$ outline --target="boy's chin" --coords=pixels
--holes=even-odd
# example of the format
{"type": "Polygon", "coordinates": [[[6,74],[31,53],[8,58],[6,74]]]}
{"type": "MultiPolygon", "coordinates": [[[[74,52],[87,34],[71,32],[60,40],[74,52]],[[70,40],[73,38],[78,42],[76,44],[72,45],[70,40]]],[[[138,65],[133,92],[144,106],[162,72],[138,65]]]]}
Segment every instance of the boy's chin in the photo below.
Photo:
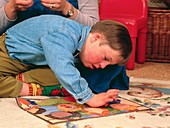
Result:
{"type": "Polygon", "coordinates": [[[91,65],[87,64],[82,64],[87,68],[93,69],[95,68],[91,65]]]}
{"type": "Polygon", "coordinates": [[[92,70],[94,70],[96,68],[92,65],[87,68],[90,68],[92,70]]]}
{"type": "Polygon", "coordinates": [[[92,64],[88,63],[83,62],[85,63],[82,62],[85,67],[88,68],[92,69],[93,70],[95,68],[92,64]]]}

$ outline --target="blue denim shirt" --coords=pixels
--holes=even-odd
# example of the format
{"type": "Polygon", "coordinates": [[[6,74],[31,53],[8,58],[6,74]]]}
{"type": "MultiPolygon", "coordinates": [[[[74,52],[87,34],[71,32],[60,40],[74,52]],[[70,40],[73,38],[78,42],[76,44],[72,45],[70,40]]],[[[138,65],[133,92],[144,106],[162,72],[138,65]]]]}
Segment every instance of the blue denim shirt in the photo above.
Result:
{"type": "Polygon", "coordinates": [[[91,29],[91,26],[85,26],[67,18],[55,15],[43,15],[31,18],[24,21],[18,24],[7,30],[6,35],[7,33],[6,40],[6,46],[9,54],[11,58],[16,59],[24,63],[29,64],[37,65],[38,66],[49,65],[60,82],[74,97],[78,103],[82,104],[88,101],[93,95],[92,91],[88,86],[87,82],[84,78],[80,76],[80,72],[75,66],[75,62],[76,58],[72,55],[76,50],[80,51],[91,29]]]}

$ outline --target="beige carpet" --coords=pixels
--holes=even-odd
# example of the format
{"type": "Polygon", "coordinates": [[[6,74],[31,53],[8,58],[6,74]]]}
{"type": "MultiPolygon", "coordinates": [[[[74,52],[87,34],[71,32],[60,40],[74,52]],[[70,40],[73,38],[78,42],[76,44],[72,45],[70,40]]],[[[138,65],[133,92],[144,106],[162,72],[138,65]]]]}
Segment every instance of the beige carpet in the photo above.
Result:
{"type": "Polygon", "coordinates": [[[132,77],[137,78],[143,78],[150,79],[163,80],[170,81],[170,63],[160,63],[148,62],[143,63],[145,64],[141,64],[135,63],[135,69],[133,70],[127,70],[127,72],[128,76],[134,78],[132,77]]]}

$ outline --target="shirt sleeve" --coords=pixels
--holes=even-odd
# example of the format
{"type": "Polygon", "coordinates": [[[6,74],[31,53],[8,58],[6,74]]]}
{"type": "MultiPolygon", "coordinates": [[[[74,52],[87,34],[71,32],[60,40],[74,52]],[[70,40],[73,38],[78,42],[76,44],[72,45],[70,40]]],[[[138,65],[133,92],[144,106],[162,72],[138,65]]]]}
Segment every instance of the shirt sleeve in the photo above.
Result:
{"type": "Polygon", "coordinates": [[[85,103],[94,95],[91,90],[88,86],[88,84],[85,79],[80,76],[80,73],[74,64],[74,58],[72,54],[75,50],[75,45],[74,47],[76,41],[66,34],[61,33],[60,35],[57,31],[57,34],[49,35],[47,35],[42,38],[41,39],[41,43],[45,56],[46,59],[49,66],[52,70],[64,88],[66,88],[68,92],[72,94],[78,103],[83,104],[85,103]]]}
{"type": "Polygon", "coordinates": [[[78,5],[79,7],[77,16],[75,20],[80,23],[84,24],[85,25],[91,26],[95,24],[95,23],[99,21],[99,13],[98,4],[98,0],[78,0],[78,5]]]}
{"type": "Polygon", "coordinates": [[[10,27],[13,25],[15,20],[10,20],[6,15],[5,11],[4,10],[4,6],[7,2],[3,0],[1,0],[0,3],[0,35],[4,32],[10,27]]]}

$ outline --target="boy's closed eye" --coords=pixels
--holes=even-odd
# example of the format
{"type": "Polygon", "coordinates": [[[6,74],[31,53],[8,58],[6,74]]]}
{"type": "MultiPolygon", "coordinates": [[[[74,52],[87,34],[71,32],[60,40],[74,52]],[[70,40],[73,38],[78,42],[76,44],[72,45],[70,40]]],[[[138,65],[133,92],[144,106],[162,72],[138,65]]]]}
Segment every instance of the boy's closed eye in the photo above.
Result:
{"type": "Polygon", "coordinates": [[[108,61],[107,57],[104,57],[104,60],[108,61]]]}
{"type": "Polygon", "coordinates": [[[106,61],[111,62],[112,59],[105,56],[104,59],[106,61]]]}

